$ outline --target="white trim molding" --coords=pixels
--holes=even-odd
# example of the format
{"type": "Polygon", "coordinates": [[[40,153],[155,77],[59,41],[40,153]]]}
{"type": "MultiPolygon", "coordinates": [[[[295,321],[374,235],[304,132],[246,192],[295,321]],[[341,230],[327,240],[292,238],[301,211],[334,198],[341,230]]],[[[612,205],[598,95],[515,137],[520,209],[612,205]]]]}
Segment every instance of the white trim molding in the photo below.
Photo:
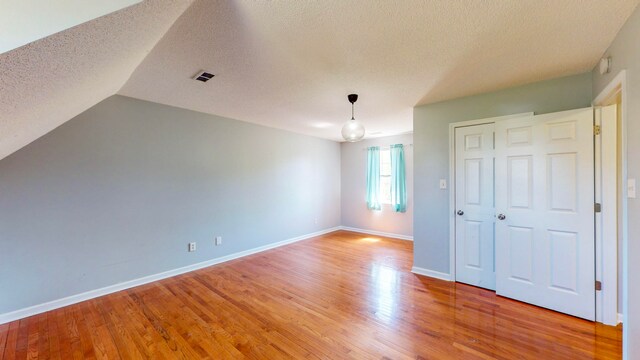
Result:
{"type": "Polygon", "coordinates": [[[626,91],[626,70],[623,69],[618,73],[596,97],[593,101],[591,105],[597,106],[601,105],[611,97],[618,87],[622,89],[624,87],[626,91]]]}
{"type": "Polygon", "coordinates": [[[412,267],[411,272],[415,274],[425,276],[442,280],[447,281],[453,281],[451,274],[444,273],[428,269],[417,267],[413,266],[415,267],[412,267]]]}
{"type": "Polygon", "coordinates": [[[617,127],[616,105],[594,108],[595,124],[601,127],[601,135],[595,137],[594,143],[595,147],[595,202],[601,204],[601,211],[595,214],[595,229],[596,279],[602,283],[602,290],[596,292],[596,321],[613,326],[618,325],[618,315],[617,311],[618,299],[618,267],[617,263],[618,251],[618,209],[617,188],[618,184],[617,159],[617,127]]]}
{"type": "MultiPolygon", "coordinates": [[[[617,251],[611,251],[615,244],[600,242],[596,254],[598,260],[596,264],[596,272],[608,278],[603,279],[603,290],[597,295],[596,310],[596,321],[611,325],[622,322],[623,315],[618,312],[618,296],[622,297],[622,314],[628,313],[627,293],[628,285],[627,281],[628,261],[627,255],[628,241],[628,202],[625,190],[622,195],[616,199],[621,205],[622,213],[616,214],[616,223],[621,220],[622,233],[610,240],[616,241],[618,246],[622,247],[622,259],[617,258],[617,251]],[[618,290],[617,283],[619,275],[622,277],[622,288],[618,290]],[[618,263],[620,259],[622,270],[618,272],[618,263]],[[613,283],[613,286],[607,286],[606,283],[613,283]]],[[[594,99],[592,103],[595,106],[608,106],[619,92],[621,96],[621,122],[619,130],[621,134],[620,143],[621,151],[620,158],[622,166],[621,173],[622,182],[621,187],[625,189],[628,176],[627,127],[628,120],[627,111],[627,77],[626,70],[621,70],[594,99]]],[[[623,354],[625,354],[629,341],[627,332],[623,330],[623,354]]],[[[609,195],[608,203],[616,203],[609,195]]],[[[612,196],[617,197],[615,191],[612,196]]],[[[603,150],[611,151],[611,148],[603,150]]],[[[603,204],[603,210],[607,207],[603,204]]],[[[606,203],[608,199],[603,199],[606,203]]],[[[603,127],[603,131],[607,129],[603,127]]]]}
{"type": "Polygon", "coordinates": [[[356,228],[343,226],[339,226],[340,230],[342,230],[360,233],[379,236],[398,239],[410,241],[413,241],[413,236],[391,233],[384,232],[373,230],[356,228]]]}
{"type": "Polygon", "coordinates": [[[123,290],[157,281],[225,262],[254,254],[322,235],[340,230],[339,226],[311,233],[281,241],[235,253],[179,268],[127,281],[59,299],[13,311],[8,313],[0,314],[0,324],[6,323],[42,313],[91,299],[123,290]]]}

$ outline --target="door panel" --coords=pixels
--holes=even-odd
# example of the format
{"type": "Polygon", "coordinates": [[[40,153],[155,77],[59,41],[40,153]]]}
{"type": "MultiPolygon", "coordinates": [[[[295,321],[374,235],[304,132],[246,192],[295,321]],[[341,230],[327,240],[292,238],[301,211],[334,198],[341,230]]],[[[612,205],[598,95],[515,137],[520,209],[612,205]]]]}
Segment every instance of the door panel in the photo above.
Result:
{"type": "Polygon", "coordinates": [[[464,220],[465,229],[464,244],[465,265],[471,267],[482,270],[481,242],[482,234],[482,222],[480,221],[464,220]]]}
{"type": "Polygon", "coordinates": [[[465,205],[474,205],[481,206],[481,201],[480,194],[483,181],[482,177],[483,159],[465,159],[464,181],[465,183],[465,205]]]}
{"type": "Polygon", "coordinates": [[[456,211],[462,211],[461,215],[456,215],[456,281],[495,290],[494,237],[494,182],[493,135],[494,123],[475,126],[457,128],[455,134],[455,147],[456,151],[455,166],[456,211]]]}
{"type": "Polygon", "coordinates": [[[531,156],[515,156],[507,158],[508,176],[507,190],[510,196],[508,198],[510,207],[526,209],[530,208],[532,203],[532,160],[531,156]]]}
{"type": "Polygon", "coordinates": [[[533,228],[510,226],[508,229],[508,238],[510,251],[509,256],[510,259],[518,259],[518,261],[511,261],[509,271],[506,275],[511,279],[521,281],[532,285],[533,277],[533,228]]]}
{"type": "Polygon", "coordinates": [[[593,320],[595,316],[594,195],[593,110],[589,108],[565,112],[499,121],[495,124],[496,184],[496,213],[505,215],[504,220],[496,221],[496,289],[498,294],[562,312],[593,320]]]}
{"type": "Polygon", "coordinates": [[[549,187],[548,198],[549,210],[553,211],[568,212],[574,212],[578,209],[576,205],[578,185],[577,178],[577,153],[573,152],[574,153],[554,154],[547,155],[547,174],[549,187]]]}
{"type": "Polygon", "coordinates": [[[575,293],[577,293],[578,286],[578,268],[579,260],[577,256],[579,252],[578,245],[578,234],[573,232],[548,231],[551,274],[550,287],[575,293]]]}

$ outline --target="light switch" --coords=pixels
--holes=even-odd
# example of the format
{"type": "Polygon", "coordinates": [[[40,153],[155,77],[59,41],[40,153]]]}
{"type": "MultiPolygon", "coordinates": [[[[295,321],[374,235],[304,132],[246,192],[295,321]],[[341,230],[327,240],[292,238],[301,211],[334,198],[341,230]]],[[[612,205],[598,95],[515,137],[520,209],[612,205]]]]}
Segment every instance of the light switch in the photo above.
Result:
{"type": "Polygon", "coordinates": [[[630,198],[636,198],[636,179],[628,179],[627,184],[627,197],[630,198]]]}
{"type": "Polygon", "coordinates": [[[445,189],[447,188],[447,184],[446,179],[440,179],[439,184],[439,188],[441,189],[445,189]]]}

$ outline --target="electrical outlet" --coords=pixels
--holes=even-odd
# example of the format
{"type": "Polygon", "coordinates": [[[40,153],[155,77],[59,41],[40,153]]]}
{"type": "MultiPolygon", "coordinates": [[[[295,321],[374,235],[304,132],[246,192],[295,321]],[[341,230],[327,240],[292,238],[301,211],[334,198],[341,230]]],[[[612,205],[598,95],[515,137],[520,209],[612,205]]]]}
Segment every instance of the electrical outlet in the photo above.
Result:
{"type": "Polygon", "coordinates": [[[188,251],[191,252],[197,251],[196,250],[196,243],[194,242],[190,242],[192,243],[189,243],[188,247],[188,251]]]}
{"type": "Polygon", "coordinates": [[[440,189],[445,189],[447,188],[447,184],[446,179],[440,179],[439,186],[440,189]]]}
{"type": "Polygon", "coordinates": [[[222,244],[222,237],[220,236],[216,236],[215,241],[215,245],[217,246],[222,244]]]}

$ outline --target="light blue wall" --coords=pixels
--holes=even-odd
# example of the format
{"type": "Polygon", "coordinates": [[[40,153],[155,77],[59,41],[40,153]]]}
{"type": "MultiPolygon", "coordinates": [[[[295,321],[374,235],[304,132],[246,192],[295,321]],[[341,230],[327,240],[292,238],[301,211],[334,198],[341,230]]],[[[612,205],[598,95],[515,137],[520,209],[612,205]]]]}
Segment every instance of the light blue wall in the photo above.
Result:
{"type": "Polygon", "coordinates": [[[591,73],[566,77],[484,94],[421,106],[414,107],[414,266],[449,274],[449,219],[453,209],[449,209],[449,190],[439,190],[439,179],[447,179],[449,184],[449,123],[528,112],[539,114],[554,112],[590,106],[592,98],[591,83],[591,73]]]}
{"type": "Polygon", "coordinates": [[[0,314],[91,290],[188,265],[340,225],[340,147],[337,143],[205,114],[114,95],[0,162],[0,314]],[[197,242],[197,252],[187,253],[187,242],[197,242]],[[223,245],[215,247],[213,240],[216,235],[223,235],[223,245]]]}
{"type": "MultiPolygon", "coordinates": [[[[604,56],[612,56],[612,68],[610,74],[600,75],[597,66],[592,73],[594,97],[598,95],[621,70],[626,69],[627,95],[625,106],[627,111],[626,116],[627,125],[626,132],[627,143],[628,177],[640,180],[640,36],[640,8],[637,8],[620,31],[604,56]]],[[[640,359],[640,224],[637,220],[640,216],[640,199],[628,199],[628,246],[623,249],[623,266],[627,266],[627,278],[623,278],[623,289],[627,291],[626,308],[622,309],[625,317],[623,342],[627,359],[640,359]]]]}

